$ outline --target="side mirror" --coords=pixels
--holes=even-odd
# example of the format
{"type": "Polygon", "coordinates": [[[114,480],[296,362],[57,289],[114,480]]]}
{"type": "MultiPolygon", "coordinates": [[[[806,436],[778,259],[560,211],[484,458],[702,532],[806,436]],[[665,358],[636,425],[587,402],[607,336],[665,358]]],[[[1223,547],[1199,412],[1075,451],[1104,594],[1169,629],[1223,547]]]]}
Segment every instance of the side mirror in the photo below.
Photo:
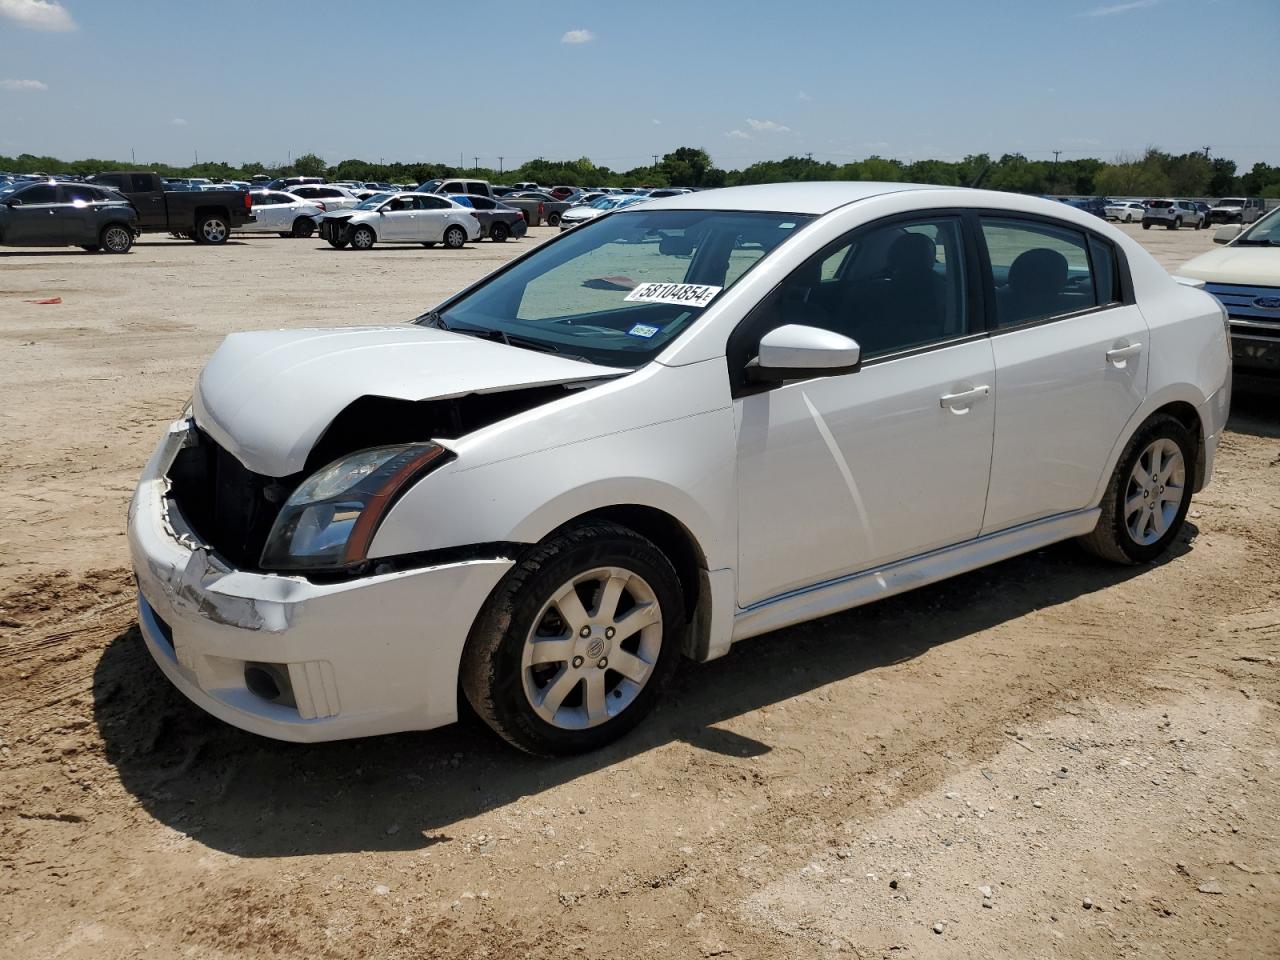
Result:
{"type": "Polygon", "coordinates": [[[19,198],[12,198],[5,201],[5,204],[10,207],[21,206],[24,202],[19,198]]]}
{"type": "Polygon", "coordinates": [[[747,379],[754,382],[775,382],[856,372],[860,368],[861,354],[859,343],[847,336],[819,328],[795,324],[788,324],[767,332],[760,341],[758,355],[746,368],[747,379]]]}
{"type": "Polygon", "coordinates": [[[1213,242],[1219,244],[1225,244],[1235,239],[1242,231],[1242,225],[1228,225],[1219,228],[1215,233],[1213,238],[1213,242]]]}

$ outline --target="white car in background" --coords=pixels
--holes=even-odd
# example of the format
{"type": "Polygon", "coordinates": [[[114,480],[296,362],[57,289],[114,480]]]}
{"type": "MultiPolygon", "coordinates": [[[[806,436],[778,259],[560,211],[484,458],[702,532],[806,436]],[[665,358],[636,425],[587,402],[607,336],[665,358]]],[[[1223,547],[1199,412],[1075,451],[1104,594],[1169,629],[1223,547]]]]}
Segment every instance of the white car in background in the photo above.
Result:
{"type": "Polygon", "coordinates": [[[312,236],[316,228],[316,219],[326,211],[322,206],[287,192],[268,190],[251,190],[249,194],[255,219],[238,228],[238,232],[277,233],[281,236],[304,238],[312,236]]]}
{"type": "Polygon", "coordinates": [[[560,230],[564,231],[596,218],[609,211],[635,205],[650,200],[647,196],[620,195],[600,197],[591,202],[572,206],[562,213],[559,223],[560,230]]]}
{"type": "Polygon", "coordinates": [[[1251,226],[1227,225],[1215,230],[1214,242],[1226,246],[1202,254],[1179,267],[1176,275],[1204,281],[1206,291],[1218,298],[1229,315],[1234,365],[1243,374],[1280,376],[1280,208],[1276,208],[1251,226]]]}
{"type": "Polygon", "coordinates": [[[1106,218],[1129,223],[1141,221],[1146,205],[1140,201],[1116,201],[1106,205],[1104,209],[1106,218]]]}
{"type": "Polygon", "coordinates": [[[320,235],[333,247],[342,248],[348,245],[357,250],[368,250],[378,243],[419,243],[425,247],[434,247],[438,242],[451,249],[461,248],[466,242],[478,239],[481,233],[481,225],[475,211],[441,195],[410,192],[375,194],[352,208],[326,212],[318,221],[320,235]]]}
{"type": "Polygon", "coordinates": [[[326,211],[330,211],[355,207],[360,201],[353,191],[345,187],[327,184],[305,184],[290,188],[290,192],[299,198],[317,203],[326,211]]]}
{"type": "Polygon", "coordinates": [[[1210,480],[1229,405],[1231,368],[1223,310],[1205,291],[1175,281],[1141,245],[1099,218],[1057,202],[999,192],[875,182],[765,184],[654,200],[558,235],[407,324],[231,334],[200,373],[190,409],[169,427],[141,477],[128,517],[143,640],[162,672],[195,703],[228,722],[269,737],[313,741],[433,727],[455,721],[461,696],[509,742],[532,753],[564,754],[600,747],[633,727],[657,701],[682,656],[709,661],[746,638],[836,612],[1075,537],[1104,559],[1132,565],[1160,558],[1178,537],[1193,494],[1210,480]]]}

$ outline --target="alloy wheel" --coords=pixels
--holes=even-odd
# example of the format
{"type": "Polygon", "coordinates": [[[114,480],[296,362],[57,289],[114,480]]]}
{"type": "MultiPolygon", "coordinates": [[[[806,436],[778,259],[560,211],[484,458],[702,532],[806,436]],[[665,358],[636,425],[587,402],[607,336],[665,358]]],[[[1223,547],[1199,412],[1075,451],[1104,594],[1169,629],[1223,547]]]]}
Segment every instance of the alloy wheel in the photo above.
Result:
{"type": "Polygon", "coordinates": [[[625,711],[634,702],[652,676],[661,651],[663,628],[661,607],[652,586],[635,572],[617,567],[601,567],[582,572],[560,586],[541,609],[525,641],[522,653],[521,675],[525,694],[534,711],[546,722],[559,729],[578,730],[599,726],[625,711]]]}
{"type": "Polygon", "coordinates": [[[129,248],[131,244],[131,238],[127,230],[121,227],[111,227],[106,232],[103,238],[104,245],[111,251],[117,253],[123,252],[129,248]]]}
{"type": "Polygon", "coordinates": [[[1152,442],[1139,457],[1131,472],[1124,499],[1124,522],[1129,535],[1135,543],[1146,546],[1156,542],[1168,531],[1177,515],[1185,492],[1186,474],[1184,458],[1178,445],[1168,438],[1161,438],[1152,442]]]}

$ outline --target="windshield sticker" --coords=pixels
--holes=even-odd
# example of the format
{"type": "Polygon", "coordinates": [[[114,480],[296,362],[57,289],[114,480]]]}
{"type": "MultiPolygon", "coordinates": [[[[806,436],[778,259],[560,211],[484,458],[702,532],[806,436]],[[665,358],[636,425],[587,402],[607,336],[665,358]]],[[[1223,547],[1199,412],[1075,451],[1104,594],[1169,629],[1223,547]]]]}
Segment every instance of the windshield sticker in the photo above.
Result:
{"type": "Polygon", "coordinates": [[[650,282],[641,284],[625,297],[624,301],[635,302],[664,303],[697,307],[704,307],[723,289],[722,287],[696,284],[650,282]]]}
{"type": "Polygon", "coordinates": [[[631,336],[633,336],[647,339],[651,338],[659,332],[660,328],[655,326],[643,324],[636,324],[626,332],[631,336]]]}

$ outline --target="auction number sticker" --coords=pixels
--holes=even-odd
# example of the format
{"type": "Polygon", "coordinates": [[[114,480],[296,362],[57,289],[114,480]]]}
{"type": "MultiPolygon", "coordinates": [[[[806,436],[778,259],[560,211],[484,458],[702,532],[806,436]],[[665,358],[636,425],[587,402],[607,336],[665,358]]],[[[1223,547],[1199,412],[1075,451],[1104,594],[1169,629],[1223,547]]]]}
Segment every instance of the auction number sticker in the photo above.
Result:
{"type": "Polygon", "coordinates": [[[723,288],[718,286],[678,283],[647,282],[640,284],[625,297],[625,301],[637,302],[664,303],[697,307],[705,307],[723,288]]]}

